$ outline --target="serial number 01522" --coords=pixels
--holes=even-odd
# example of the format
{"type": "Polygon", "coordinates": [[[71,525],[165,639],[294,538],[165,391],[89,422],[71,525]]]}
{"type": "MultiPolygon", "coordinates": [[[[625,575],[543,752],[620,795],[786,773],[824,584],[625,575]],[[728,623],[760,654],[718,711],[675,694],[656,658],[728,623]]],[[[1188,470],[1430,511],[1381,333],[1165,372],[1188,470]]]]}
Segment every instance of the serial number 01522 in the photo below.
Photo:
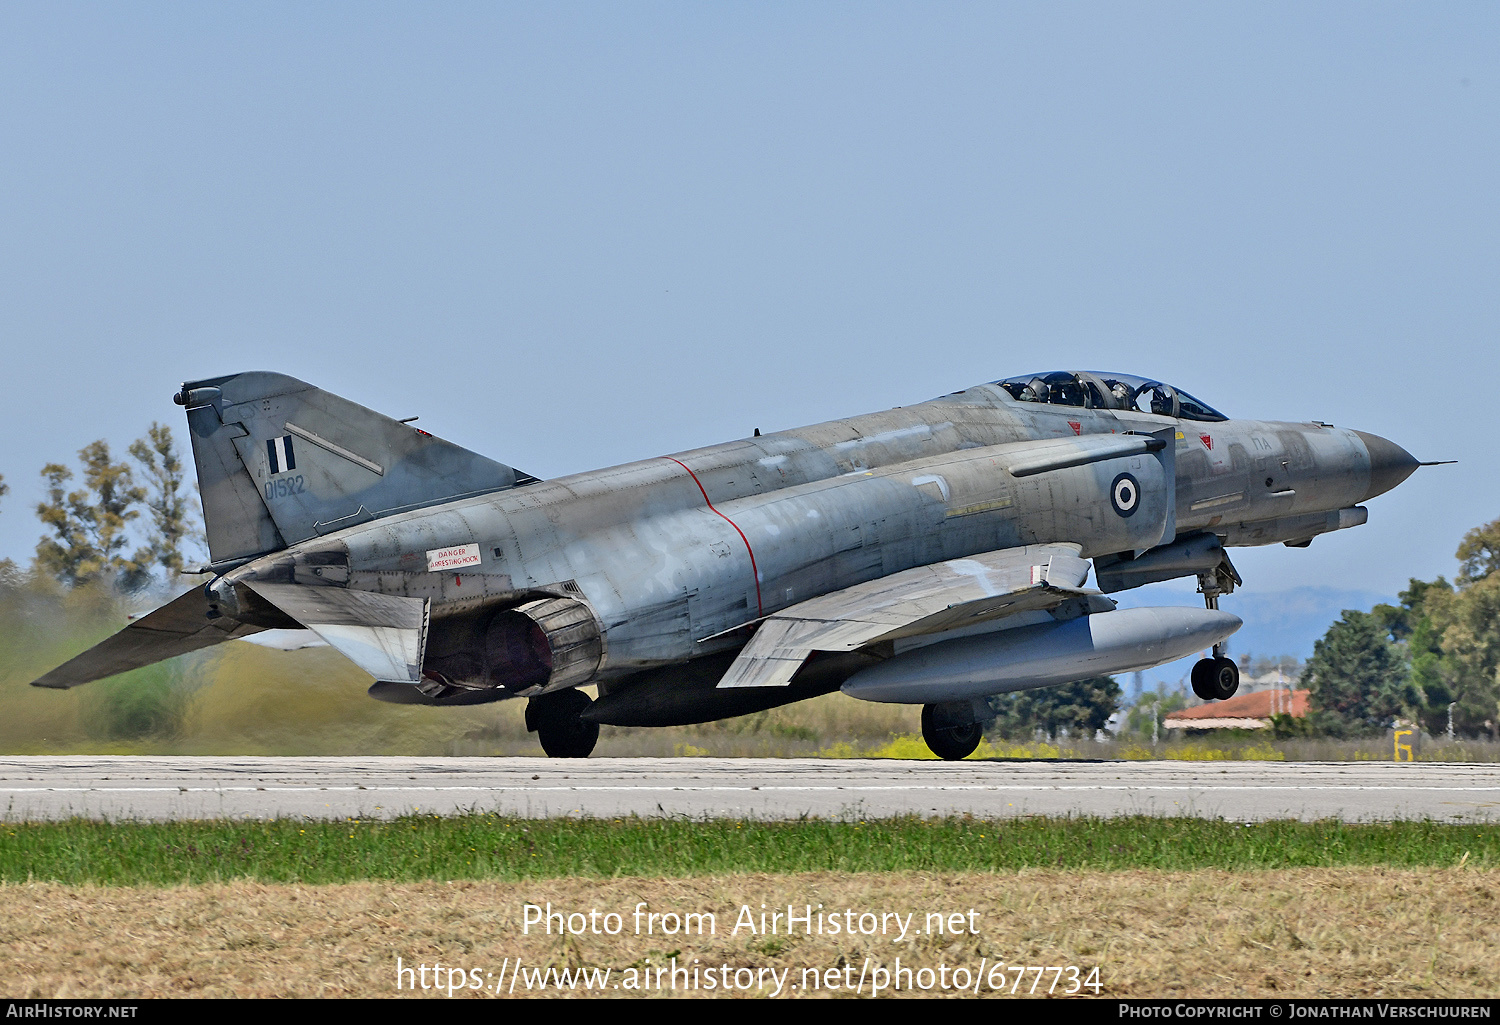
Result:
{"type": "Polygon", "coordinates": [[[304,479],[302,475],[298,475],[291,477],[280,478],[266,482],[264,486],[265,495],[267,500],[272,500],[290,495],[303,493],[305,489],[304,479]]]}

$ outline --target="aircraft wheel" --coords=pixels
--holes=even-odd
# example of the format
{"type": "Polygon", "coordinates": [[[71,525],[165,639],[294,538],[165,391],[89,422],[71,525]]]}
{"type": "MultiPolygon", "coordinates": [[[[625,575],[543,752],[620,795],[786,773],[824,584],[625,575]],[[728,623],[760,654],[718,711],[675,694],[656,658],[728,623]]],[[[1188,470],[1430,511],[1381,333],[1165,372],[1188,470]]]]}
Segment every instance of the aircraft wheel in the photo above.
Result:
{"type": "Polygon", "coordinates": [[[976,750],[983,738],[984,723],[978,722],[952,727],[940,727],[936,725],[937,715],[934,705],[928,704],[923,707],[921,720],[924,739],[933,753],[945,760],[961,760],[976,750]]]}
{"type": "Polygon", "coordinates": [[[593,703],[587,695],[572,689],[530,699],[527,710],[527,725],[536,732],[545,753],[552,758],[585,758],[593,751],[599,735],[599,724],[582,720],[581,713],[593,703]]]}
{"type": "Polygon", "coordinates": [[[1238,666],[1233,660],[1226,657],[1220,657],[1213,660],[1214,670],[1212,678],[1214,692],[1213,697],[1222,700],[1233,696],[1237,690],[1240,676],[1238,666]]]}
{"type": "Polygon", "coordinates": [[[1191,685],[1194,693],[1202,700],[1214,700],[1217,696],[1214,686],[1213,678],[1218,667],[1215,660],[1211,658],[1204,658],[1195,663],[1190,673],[1191,685]]]}

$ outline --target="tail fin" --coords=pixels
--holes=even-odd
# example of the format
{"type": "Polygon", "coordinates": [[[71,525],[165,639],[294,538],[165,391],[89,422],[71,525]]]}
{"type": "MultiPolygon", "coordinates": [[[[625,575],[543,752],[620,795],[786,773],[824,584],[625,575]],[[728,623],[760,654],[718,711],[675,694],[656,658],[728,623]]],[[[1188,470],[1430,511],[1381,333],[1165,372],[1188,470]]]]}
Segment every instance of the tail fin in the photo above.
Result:
{"type": "Polygon", "coordinates": [[[174,401],[186,407],[199,482],[208,544],[213,564],[233,562],[291,545],[344,527],[414,508],[535,482],[535,478],[293,378],[269,372],[250,372],[184,384],[174,401]]]}

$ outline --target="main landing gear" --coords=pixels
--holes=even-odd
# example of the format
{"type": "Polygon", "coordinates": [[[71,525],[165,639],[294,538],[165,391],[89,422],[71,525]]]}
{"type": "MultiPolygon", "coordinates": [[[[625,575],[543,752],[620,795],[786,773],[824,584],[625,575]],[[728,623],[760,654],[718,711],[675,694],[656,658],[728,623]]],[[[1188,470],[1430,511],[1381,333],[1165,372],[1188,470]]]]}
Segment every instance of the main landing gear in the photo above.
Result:
{"type": "Polygon", "coordinates": [[[983,738],[985,718],[992,717],[992,712],[987,717],[988,706],[978,707],[983,698],[973,701],[958,701],[924,705],[921,717],[923,737],[932,752],[945,760],[961,760],[976,750],[983,738]]]}
{"type": "MultiPolygon", "coordinates": [[[[1193,667],[1190,677],[1193,691],[1202,700],[1222,700],[1233,696],[1238,687],[1240,674],[1236,663],[1224,655],[1223,643],[1213,646],[1212,657],[1199,660],[1193,667]]],[[[1199,575],[1199,591],[1203,594],[1206,608],[1217,611],[1219,595],[1231,593],[1242,580],[1226,555],[1213,571],[1199,575]]]]}
{"type": "Polygon", "coordinates": [[[592,700],[584,693],[572,688],[530,698],[524,715],[528,731],[536,732],[545,753],[552,758],[585,758],[592,752],[599,735],[599,724],[581,719],[581,714],[592,704],[592,700]]]}

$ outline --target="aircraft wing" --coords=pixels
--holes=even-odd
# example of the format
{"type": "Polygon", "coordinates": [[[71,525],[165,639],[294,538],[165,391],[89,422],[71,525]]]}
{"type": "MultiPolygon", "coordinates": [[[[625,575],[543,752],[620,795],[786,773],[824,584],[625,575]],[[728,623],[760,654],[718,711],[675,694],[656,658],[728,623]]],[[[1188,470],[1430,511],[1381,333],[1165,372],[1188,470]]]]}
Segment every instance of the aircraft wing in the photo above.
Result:
{"type": "Polygon", "coordinates": [[[1045,544],[1006,549],[911,569],[805,601],[766,618],[718,684],[720,688],[786,686],[812,651],[851,651],[872,643],[941,632],[1030,610],[1053,608],[1072,597],[1096,594],[1082,588],[1090,567],[1077,544],[1045,544]]]}
{"type": "Polygon", "coordinates": [[[247,637],[261,631],[261,627],[244,624],[228,618],[208,619],[209,600],[199,586],[133,622],[117,633],[34,681],[32,686],[65,689],[155,663],[163,659],[208,647],[230,639],[247,637]]]}
{"type": "Polygon", "coordinates": [[[247,585],[261,597],[314,633],[380,682],[420,683],[422,658],[429,624],[428,600],[334,587],[247,581],[247,585]]]}

